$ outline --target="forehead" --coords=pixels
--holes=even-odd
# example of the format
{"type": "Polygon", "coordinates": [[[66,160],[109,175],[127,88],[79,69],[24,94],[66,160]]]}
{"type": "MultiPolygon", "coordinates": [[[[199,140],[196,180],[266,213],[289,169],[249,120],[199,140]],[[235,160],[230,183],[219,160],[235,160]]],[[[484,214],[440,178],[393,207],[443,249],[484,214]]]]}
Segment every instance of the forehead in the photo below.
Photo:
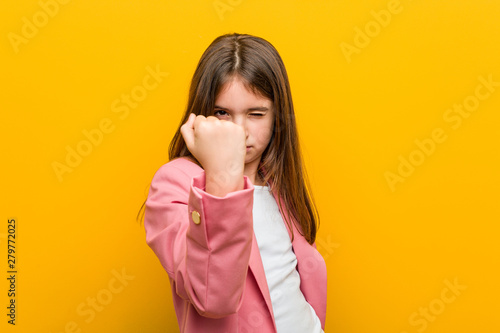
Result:
{"type": "Polygon", "coordinates": [[[216,99],[216,105],[228,107],[232,105],[235,107],[252,107],[261,106],[272,107],[272,101],[266,97],[258,93],[253,92],[239,77],[235,76],[230,79],[222,86],[220,91],[216,99]],[[221,104],[229,104],[227,105],[219,105],[221,104]]]}

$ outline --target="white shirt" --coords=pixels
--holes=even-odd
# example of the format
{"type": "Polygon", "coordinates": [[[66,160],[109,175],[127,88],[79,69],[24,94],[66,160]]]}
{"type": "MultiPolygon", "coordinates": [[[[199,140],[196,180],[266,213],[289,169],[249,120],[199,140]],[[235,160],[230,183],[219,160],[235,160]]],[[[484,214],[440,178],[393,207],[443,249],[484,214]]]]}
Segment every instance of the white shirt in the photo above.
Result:
{"type": "Polygon", "coordinates": [[[321,323],[313,308],[305,299],[300,289],[300,276],[296,268],[297,260],[292,248],[291,240],[277,204],[268,186],[260,186],[254,185],[254,196],[253,215],[254,231],[260,252],[270,293],[275,321],[278,333],[322,333],[321,323]]]}

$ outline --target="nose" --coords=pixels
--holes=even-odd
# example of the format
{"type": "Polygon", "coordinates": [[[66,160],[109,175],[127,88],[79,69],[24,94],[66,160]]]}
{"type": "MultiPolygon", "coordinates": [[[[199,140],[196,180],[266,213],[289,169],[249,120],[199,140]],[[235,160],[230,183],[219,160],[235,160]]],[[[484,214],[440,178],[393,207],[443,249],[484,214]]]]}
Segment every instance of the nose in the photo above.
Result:
{"type": "Polygon", "coordinates": [[[248,139],[249,133],[247,126],[244,126],[245,134],[245,138],[248,139]]]}
{"type": "Polygon", "coordinates": [[[246,121],[245,117],[235,117],[233,121],[236,124],[242,126],[245,131],[245,136],[247,140],[249,135],[248,127],[246,125],[246,121]]]}

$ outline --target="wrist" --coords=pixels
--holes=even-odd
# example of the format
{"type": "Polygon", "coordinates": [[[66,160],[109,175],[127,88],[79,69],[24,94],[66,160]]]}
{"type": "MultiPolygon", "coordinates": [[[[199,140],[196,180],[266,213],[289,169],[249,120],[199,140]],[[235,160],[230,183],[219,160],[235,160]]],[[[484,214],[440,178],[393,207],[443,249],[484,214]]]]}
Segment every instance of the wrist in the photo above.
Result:
{"type": "Polygon", "coordinates": [[[215,172],[205,171],[206,177],[205,191],[210,194],[215,196],[222,197],[226,196],[228,193],[245,189],[244,188],[244,181],[243,172],[239,173],[220,172],[222,171],[215,172]]]}

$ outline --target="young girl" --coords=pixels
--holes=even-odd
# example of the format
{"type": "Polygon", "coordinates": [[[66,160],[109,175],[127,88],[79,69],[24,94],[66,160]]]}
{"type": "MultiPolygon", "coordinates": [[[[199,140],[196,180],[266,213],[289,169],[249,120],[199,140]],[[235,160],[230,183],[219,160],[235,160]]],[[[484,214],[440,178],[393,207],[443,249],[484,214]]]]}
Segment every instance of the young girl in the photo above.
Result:
{"type": "Polygon", "coordinates": [[[144,223],[147,243],[158,257],[169,277],[180,332],[249,333],[318,333],[324,330],[326,311],[326,265],[315,245],[318,216],[309,188],[301,158],[291,94],[287,74],[281,58],[275,48],[266,40],[254,36],[234,33],[217,37],[202,55],[192,79],[186,111],[170,146],[169,161],[157,171],[152,181],[145,207],[144,223]]]}

